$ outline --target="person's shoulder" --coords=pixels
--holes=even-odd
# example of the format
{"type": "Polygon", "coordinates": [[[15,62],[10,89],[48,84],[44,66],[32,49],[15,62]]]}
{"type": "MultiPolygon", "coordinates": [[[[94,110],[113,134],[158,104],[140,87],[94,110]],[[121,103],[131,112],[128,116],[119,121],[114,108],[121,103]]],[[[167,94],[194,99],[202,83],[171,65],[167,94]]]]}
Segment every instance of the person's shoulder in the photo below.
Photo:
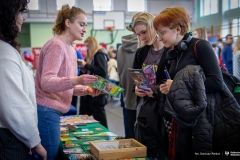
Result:
{"type": "Polygon", "coordinates": [[[0,51],[1,49],[0,55],[0,59],[13,59],[11,60],[16,59],[14,60],[19,59],[19,52],[9,44],[1,40],[0,41],[0,51]]]}
{"type": "Polygon", "coordinates": [[[149,45],[144,45],[146,46],[139,47],[136,52],[138,53],[145,52],[146,52],[146,49],[148,51],[149,50],[151,46],[149,45]]]}

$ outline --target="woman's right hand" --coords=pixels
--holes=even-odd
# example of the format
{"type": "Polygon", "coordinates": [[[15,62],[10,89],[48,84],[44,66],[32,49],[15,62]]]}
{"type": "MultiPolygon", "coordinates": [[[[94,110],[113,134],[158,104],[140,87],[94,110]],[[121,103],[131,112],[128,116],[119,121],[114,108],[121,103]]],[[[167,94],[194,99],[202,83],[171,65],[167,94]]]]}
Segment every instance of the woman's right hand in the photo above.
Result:
{"type": "Polygon", "coordinates": [[[74,86],[77,85],[88,85],[93,83],[97,81],[98,79],[98,77],[91,75],[86,74],[79,76],[75,77],[71,77],[71,82],[74,86]]]}
{"type": "Polygon", "coordinates": [[[168,79],[165,83],[160,85],[160,91],[164,94],[168,94],[169,91],[172,83],[174,81],[170,79],[168,79]]]}
{"type": "Polygon", "coordinates": [[[148,96],[147,95],[147,94],[144,90],[140,89],[136,86],[135,87],[135,94],[140,97],[148,96]]]}
{"type": "Polygon", "coordinates": [[[47,160],[47,153],[43,146],[42,146],[40,142],[39,144],[35,146],[35,147],[31,149],[33,155],[34,154],[38,154],[42,160],[47,160]]]}

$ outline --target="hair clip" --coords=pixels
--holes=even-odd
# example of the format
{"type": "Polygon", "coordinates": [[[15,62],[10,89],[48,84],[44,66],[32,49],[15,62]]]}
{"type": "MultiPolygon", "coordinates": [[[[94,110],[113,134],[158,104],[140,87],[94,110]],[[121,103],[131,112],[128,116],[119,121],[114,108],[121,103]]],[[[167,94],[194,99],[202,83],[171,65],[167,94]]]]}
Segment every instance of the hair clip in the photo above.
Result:
{"type": "Polygon", "coordinates": [[[129,25],[129,26],[133,31],[133,24],[135,23],[131,22],[129,25]]]}

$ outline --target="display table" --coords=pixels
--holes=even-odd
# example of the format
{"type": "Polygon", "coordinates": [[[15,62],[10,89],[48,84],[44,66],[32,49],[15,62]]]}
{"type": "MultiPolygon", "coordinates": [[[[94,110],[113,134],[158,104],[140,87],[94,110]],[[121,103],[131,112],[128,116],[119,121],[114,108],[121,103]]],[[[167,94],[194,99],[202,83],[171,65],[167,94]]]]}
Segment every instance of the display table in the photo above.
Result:
{"type": "MultiPolygon", "coordinates": [[[[90,139],[86,137],[80,137],[76,139],[78,140],[74,140],[77,137],[76,134],[76,132],[80,132],[87,131],[95,133],[99,133],[100,134],[105,132],[110,133],[110,132],[107,128],[103,127],[100,123],[90,123],[92,124],[87,124],[82,126],[78,126],[77,130],[75,131],[70,131],[67,136],[61,136],[62,140],[60,144],[59,158],[57,159],[62,160],[69,160],[69,155],[66,155],[63,151],[67,148],[63,145],[67,142],[65,141],[79,141],[82,143],[79,143],[81,148],[83,149],[85,153],[90,153],[90,148],[89,150],[90,143],[89,145],[88,141],[104,139],[105,140],[114,139],[118,137],[113,135],[114,136],[109,135],[109,136],[104,135],[89,137],[92,139],[90,139]],[[72,140],[70,139],[74,139],[72,140]]],[[[148,158],[142,158],[144,160],[148,158]]]]}

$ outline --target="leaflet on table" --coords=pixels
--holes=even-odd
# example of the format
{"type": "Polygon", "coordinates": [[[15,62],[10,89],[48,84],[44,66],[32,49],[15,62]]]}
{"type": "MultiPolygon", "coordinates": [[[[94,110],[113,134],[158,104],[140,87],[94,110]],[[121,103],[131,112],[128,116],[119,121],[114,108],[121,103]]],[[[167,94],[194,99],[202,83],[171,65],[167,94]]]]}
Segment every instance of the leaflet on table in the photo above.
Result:
{"type": "Polygon", "coordinates": [[[117,137],[119,136],[111,132],[99,132],[101,133],[86,135],[80,135],[82,134],[78,135],[76,133],[75,137],[80,138],[96,137],[107,137],[105,138],[110,137],[117,137]]]}
{"type": "Polygon", "coordinates": [[[151,87],[149,82],[144,73],[142,69],[136,69],[128,68],[129,71],[131,75],[133,80],[137,87],[138,86],[140,89],[145,90],[146,88],[150,88],[151,87]]]}
{"type": "Polygon", "coordinates": [[[79,148],[71,148],[65,149],[62,151],[66,154],[74,154],[81,153],[85,153],[82,148],[78,147],[79,148]]]}
{"type": "Polygon", "coordinates": [[[87,115],[73,115],[69,116],[61,116],[60,119],[60,125],[63,125],[61,126],[69,124],[72,125],[86,125],[88,123],[97,123],[98,121],[87,115]]]}
{"type": "Polygon", "coordinates": [[[64,146],[66,148],[68,148],[81,147],[79,146],[83,147],[91,145],[90,144],[90,142],[95,142],[104,141],[108,141],[105,139],[91,140],[87,140],[87,142],[84,138],[84,140],[67,140],[65,141],[64,146]]]}
{"type": "Polygon", "coordinates": [[[70,154],[69,157],[70,160],[79,160],[84,159],[89,160],[87,159],[92,160],[98,160],[91,154],[70,154]]]}
{"type": "Polygon", "coordinates": [[[116,85],[108,80],[101,77],[97,75],[94,75],[98,77],[98,81],[91,84],[89,85],[92,87],[104,92],[105,93],[117,98],[119,98],[121,94],[124,90],[124,89],[117,85],[116,85]]]}

